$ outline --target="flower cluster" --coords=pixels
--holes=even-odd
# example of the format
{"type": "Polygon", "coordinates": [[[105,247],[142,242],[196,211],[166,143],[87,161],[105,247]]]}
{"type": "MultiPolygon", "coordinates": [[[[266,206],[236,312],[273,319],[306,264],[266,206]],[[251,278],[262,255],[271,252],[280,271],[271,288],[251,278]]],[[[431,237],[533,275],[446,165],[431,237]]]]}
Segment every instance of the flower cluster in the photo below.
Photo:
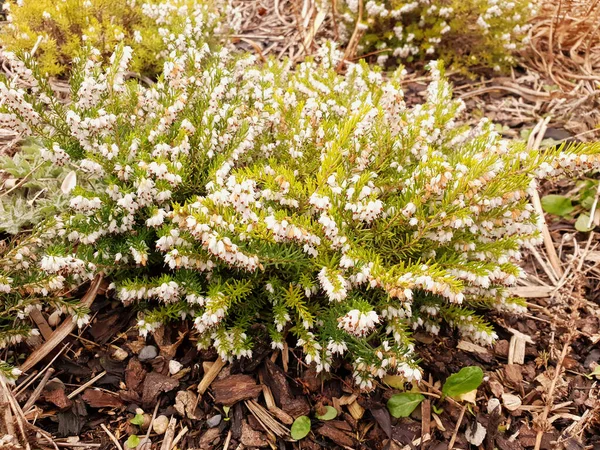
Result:
{"type": "MultiPolygon", "coordinates": [[[[153,75],[162,70],[162,63],[168,52],[163,36],[177,31],[185,26],[188,16],[196,15],[199,8],[212,10],[210,21],[216,26],[216,2],[200,2],[196,0],[152,0],[136,1],[108,0],[65,0],[58,2],[50,0],[5,0],[2,5],[8,23],[0,30],[0,42],[5,49],[12,52],[30,52],[38,55],[38,64],[41,71],[52,76],[63,75],[69,71],[69,65],[81,54],[81,48],[90,45],[98,50],[98,55],[108,58],[117,44],[122,43],[136,50],[130,69],[140,74],[153,75]]],[[[88,89],[98,87],[90,85],[88,89]]]]}
{"type": "Polygon", "coordinates": [[[514,65],[514,51],[527,41],[528,18],[534,14],[534,3],[526,0],[505,1],[495,0],[405,0],[401,1],[379,0],[364,0],[362,18],[357,17],[361,9],[358,0],[344,0],[342,11],[343,32],[348,38],[357,20],[364,33],[364,37],[359,48],[363,53],[375,55],[379,64],[384,65],[390,60],[406,63],[422,60],[442,59],[454,68],[469,69],[488,67],[498,71],[514,65]]]}
{"type": "Polygon", "coordinates": [[[213,346],[223,358],[250,357],[254,341],[270,338],[274,349],[295,344],[303,350],[305,361],[326,372],[339,354],[352,360],[355,381],[366,390],[388,372],[413,380],[421,379],[410,334],[419,327],[434,334],[452,331],[479,343],[491,344],[496,334],[475,311],[491,308],[518,314],[524,302],[510,297],[507,289],[524,275],[519,265],[522,245],[539,243],[538,220],[527,198],[539,175],[600,166],[600,147],[592,145],[536,151],[502,140],[488,120],[475,127],[459,125],[463,103],[455,100],[439,65],[430,63],[432,79],[423,104],[410,108],[403,102],[401,69],[388,77],[363,63],[351,64],[343,76],[334,70],[343,56],[332,44],[322,48],[316,57],[295,66],[273,61],[258,65],[252,56],[234,55],[226,49],[211,49],[197,37],[206,20],[195,15],[180,35],[165,37],[170,53],[163,73],[153,85],[122,78],[132,53],[121,45],[107,64],[96,64],[94,50],[73,69],[70,104],[47,101],[54,94],[31,58],[23,59],[24,68],[0,86],[18,93],[0,112],[19,118],[14,130],[28,130],[46,150],[63,149],[80,180],[70,193],[69,208],[32,235],[33,242],[6,254],[1,297],[24,317],[28,307],[48,306],[67,311],[83,323],[87,316],[62,297],[100,272],[111,280],[109,295],[139,307],[138,327],[144,336],[168,321],[192,318],[199,346],[213,346]],[[28,294],[41,292],[48,300],[40,305],[39,295],[30,301],[28,294]],[[36,81],[21,89],[24,77],[36,81]]]}

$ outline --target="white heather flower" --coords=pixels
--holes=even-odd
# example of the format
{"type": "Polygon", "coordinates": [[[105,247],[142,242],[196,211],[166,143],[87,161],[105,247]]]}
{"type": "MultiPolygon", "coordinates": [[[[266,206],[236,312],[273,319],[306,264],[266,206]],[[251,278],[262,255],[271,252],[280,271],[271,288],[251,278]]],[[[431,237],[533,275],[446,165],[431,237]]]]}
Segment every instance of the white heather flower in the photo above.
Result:
{"type": "Polygon", "coordinates": [[[484,19],[482,16],[479,16],[476,22],[478,26],[485,30],[486,33],[489,30],[490,26],[484,19]]]}
{"type": "Polygon", "coordinates": [[[417,210],[415,205],[411,202],[409,203],[408,203],[402,211],[402,214],[406,217],[411,217],[416,211],[417,210]]]}
{"type": "Polygon", "coordinates": [[[325,267],[323,267],[318,276],[320,284],[323,289],[327,295],[330,301],[334,301],[339,302],[345,299],[347,295],[346,287],[347,281],[339,274],[332,273],[333,277],[330,281],[329,274],[329,270],[325,267]]]}
{"type": "Polygon", "coordinates": [[[87,314],[83,314],[85,315],[78,316],[74,316],[73,318],[73,322],[75,322],[77,324],[78,328],[82,328],[84,325],[88,324],[90,320],[90,316],[87,314]]]}
{"type": "Polygon", "coordinates": [[[171,303],[179,300],[180,294],[180,289],[178,284],[174,281],[170,281],[163,283],[157,287],[152,290],[152,295],[156,296],[159,299],[166,303],[171,303]]]}
{"type": "Polygon", "coordinates": [[[144,266],[146,265],[148,259],[148,255],[146,251],[142,251],[133,247],[130,247],[129,249],[137,265],[138,264],[144,266]]]}
{"type": "Polygon", "coordinates": [[[6,276],[0,276],[0,293],[9,293],[11,290],[11,285],[13,281],[14,280],[10,277],[6,276]]]}
{"type": "Polygon", "coordinates": [[[408,363],[403,362],[398,365],[397,370],[398,374],[402,375],[406,380],[410,382],[415,381],[419,382],[422,378],[422,372],[417,368],[411,367],[408,363]]]}
{"type": "Polygon", "coordinates": [[[271,343],[271,348],[274,350],[279,349],[277,350],[282,350],[284,349],[284,345],[282,341],[278,341],[274,340],[271,343]]]}
{"type": "MultiPolygon", "coordinates": [[[[10,370],[4,370],[0,365],[0,376],[6,383],[14,386],[15,382],[22,373],[21,369],[15,368],[10,368],[10,370]]],[[[8,448],[19,448],[19,447],[15,439],[14,445],[11,445],[11,439],[7,439],[8,435],[0,438],[0,448],[5,448],[1,445],[5,443],[8,444],[8,448]]]]}
{"type": "Polygon", "coordinates": [[[157,227],[163,224],[164,220],[167,215],[166,211],[164,209],[160,208],[156,210],[156,211],[150,218],[146,220],[146,225],[150,227],[157,227]]]}
{"type": "Polygon", "coordinates": [[[162,324],[158,322],[149,323],[142,319],[137,322],[138,330],[139,334],[143,337],[147,337],[148,333],[151,333],[157,330],[162,324]]]}
{"type": "Polygon", "coordinates": [[[332,354],[337,354],[335,353],[342,355],[347,351],[347,346],[345,342],[341,341],[335,341],[331,338],[328,343],[327,348],[332,354]]]}
{"type": "Polygon", "coordinates": [[[338,318],[338,327],[351,334],[358,336],[364,336],[370,332],[379,322],[379,317],[375,311],[370,311],[366,313],[360,311],[360,310],[355,309],[348,312],[345,316],[338,318]]]}

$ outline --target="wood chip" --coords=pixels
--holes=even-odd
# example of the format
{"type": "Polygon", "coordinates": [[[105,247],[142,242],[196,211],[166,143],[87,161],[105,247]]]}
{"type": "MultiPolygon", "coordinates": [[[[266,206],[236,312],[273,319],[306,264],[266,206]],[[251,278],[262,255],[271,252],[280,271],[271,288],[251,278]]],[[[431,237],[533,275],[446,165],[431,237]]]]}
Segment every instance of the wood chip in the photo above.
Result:
{"type": "Polygon", "coordinates": [[[135,391],[141,386],[146,376],[147,372],[143,367],[141,363],[136,357],[130,359],[127,366],[125,370],[125,383],[128,389],[135,391]]]}
{"type": "Polygon", "coordinates": [[[63,382],[56,378],[47,383],[45,388],[42,393],[41,396],[45,401],[53,404],[57,407],[61,409],[65,409],[70,407],[72,403],[65,393],[65,386],[63,382]]]}
{"type": "Polygon", "coordinates": [[[421,436],[422,439],[425,440],[429,438],[431,433],[431,400],[427,397],[421,404],[421,415],[422,419],[421,424],[422,429],[421,436]]]}
{"type": "Polygon", "coordinates": [[[340,398],[339,399],[339,405],[342,406],[350,405],[350,404],[355,402],[358,397],[354,394],[350,395],[345,395],[340,398]]]}
{"type": "Polygon", "coordinates": [[[245,401],[245,404],[248,409],[265,430],[267,432],[275,439],[275,435],[281,438],[289,438],[290,430],[272,417],[266,409],[256,402],[252,400],[245,401]]]}
{"type": "Polygon", "coordinates": [[[188,390],[183,391],[179,391],[176,396],[174,408],[178,412],[181,417],[196,420],[197,418],[195,415],[195,410],[197,403],[197,396],[192,392],[188,390]]]}
{"type": "Polygon", "coordinates": [[[160,448],[160,450],[171,450],[172,446],[175,436],[175,431],[177,420],[173,417],[171,417],[166,431],[164,439],[160,448]]]}
{"type": "Polygon", "coordinates": [[[513,335],[511,338],[509,346],[508,361],[509,364],[524,364],[525,360],[525,353],[526,343],[535,344],[531,337],[516,330],[510,328],[508,329],[513,335]]]}
{"type": "MultiPolygon", "coordinates": [[[[266,405],[269,410],[274,407],[276,407],[276,404],[272,393],[270,388],[267,386],[263,384],[262,387],[263,392],[263,396],[265,400],[266,405]]],[[[262,383],[262,374],[259,378],[262,383]]]]}
{"type": "Polygon", "coordinates": [[[349,405],[348,406],[348,410],[354,419],[357,420],[361,419],[363,417],[365,410],[357,401],[355,401],[349,405]]]}
{"type": "Polygon", "coordinates": [[[284,424],[288,425],[292,425],[294,421],[293,417],[292,417],[284,411],[276,406],[271,406],[268,410],[280,421],[284,424]]]}
{"type": "Polygon", "coordinates": [[[432,418],[433,418],[437,428],[438,429],[443,432],[447,431],[446,430],[446,429],[442,423],[441,420],[437,414],[433,413],[432,414],[432,418]]]}
{"type": "Polygon", "coordinates": [[[248,424],[245,419],[242,423],[242,431],[241,442],[244,446],[249,447],[268,447],[269,443],[265,437],[263,433],[253,430],[248,424]]]}
{"type": "Polygon", "coordinates": [[[489,353],[488,349],[484,347],[465,340],[462,340],[458,342],[457,348],[461,350],[473,353],[483,354],[488,355],[489,353]]]}
{"type": "Polygon", "coordinates": [[[93,408],[119,408],[125,405],[118,396],[102,390],[92,389],[88,389],[83,393],[82,398],[87,404],[93,408]]]}
{"type": "Polygon", "coordinates": [[[517,297],[528,298],[549,298],[552,294],[556,288],[551,286],[519,286],[508,289],[512,295],[517,297]]]}
{"type": "Polygon", "coordinates": [[[158,395],[162,392],[167,392],[171,391],[179,386],[179,382],[172,378],[161,374],[157,372],[152,372],[145,377],[142,396],[142,404],[146,407],[157,404],[158,395]]]}
{"type": "Polygon", "coordinates": [[[305,397],[300,397],[296,398],[293,394],[285,374],[280,367],[276,365],[268,359],[265,360],[264,381],[270,388],[275,399],[281,409],[294,418],[304,415],[310,414],[310,406],[305,397]]]}
{"type": "Polygon", "coordinates": [[[321,435],[326,437],[330,439],[340,446],[353,448],[356,446],[356,442],[354,438],[350,435],[327,422],[325,422],[321,427],[317,428],[316,432],[321,435]]]}
{"type": "Polygon", "coordinates": [[[199,442],[199,450],[206,450],[214,448],[220,440],[221,431],[217,428],[212,428],[205,431],[201,436],[199,442]]]}
{"type": "Polygon", "coordinates": [[[42,336],[45,340],[49,340],[52,337],[53,331],[39,309],[33,308],[29,314],[31,318],[36,324],[42,336]]]}
{"type": "Polygon", "coordinates": [[[509,364],[504,367],[504,372],[507,380],[515,386],[520,387],[523,381],[522,368],[520,365],[513,364],[509,364]]]}
{"type": "Polygon", "coordinates": [[[253,399],[257,398],[262,391],[262,386],[257,384],[254,378],[248,375],[242,374],[234,374],[224,379],[213,382],[211,386],[215,399],[215,403],[231,406],[239,401],[253,399]]]}

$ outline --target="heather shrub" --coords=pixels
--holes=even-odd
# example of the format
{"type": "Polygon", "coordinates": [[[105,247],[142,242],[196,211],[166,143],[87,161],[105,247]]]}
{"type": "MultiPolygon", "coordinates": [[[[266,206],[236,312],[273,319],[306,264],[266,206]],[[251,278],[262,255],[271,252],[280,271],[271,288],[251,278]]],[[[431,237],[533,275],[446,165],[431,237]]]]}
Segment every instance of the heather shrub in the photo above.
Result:
{"type": "Polygon", "coordinates": [[[214,346],[223,359],[251,356],[255,341],[269,338],[273,348],[282,348],[285,341],[302,349],[306,362],[326,372],[341,354],[353,364],[355,381],[363,388],[372,388],[374,379],[393,372],[414,381],[421,379],[410,332],[420,328],[437,335],[443,327],[477,343],[490,344],[497,336],[480,313],[489,308],[515,315],[524,311],[524,301],[510,297],[507,288],[524,275],[519,263],[522,245],[540,241],[537,219],[526,195],[538,178],[598,165],[599,146],[559,148],[539,152],[501,139],[488,120],[473,128],[459,124],[463,103],[452,99],[451,88],[436,63],[431,64],[432,83],[422,106],[406,107],[401,89],[402,69],[387,76],[363,63],[350,64],[344,76],[334,71],[342,56],[332,45],[322,48],[317,57],[296,66],[273,61],[257,66],[253,57],[212,50],[186,31],[173,38],[176,43],[155,85],[124,78],[132,52],[120,46],[107,66],[83,60],[73,69],[70,104],[52,102],[52,91],[31,58],[12,61],[14,77],[2,83],[2,123],[40,142],[49,164],[70,164],[78,172],[78,184],[70,193],[69,208],[8,248],[2,256],[0,342],[6,345],[32,333],[23,319],[33,306],[69,314],[82,325],[89,317],[69,294],[100,272],[111,281],[109,294],[139,310],[138,328],[143,336],[172,321],[191,318],[200,347],[214,346]]]}
{"type": "MultiPolygon", "coordinates": [[[[382,66],[389,60],[404,64],[426,60],[441,59],[454,69],[470,69],[485,67],[501,70],[514,65],[513,53],[523,42],[529,28],[528,19],[533,13],[534,3],[526,0],[517,0],[506,2],[495,0],[423,0],[407,1],[385,0],[369,0],[364,2],[361,26],[365,31],[359,50],[364,54],[374,54],[382,66]]],[[[350,36],[360,9],[358,0],[346,0],[339,6],[346,37],[350,36]]]]}
{"type": "MultiPolygon", "coordinates": [[[[134,56],[129,67],[131,71],[152,76],[162,69],[162,64],[167,54],[163,36],[175,32],[185,24],[187,15],[205,14],[212,9],[212,3],[193,0],[149,0],[142,2],[134,0],[60,0],[6,0],[3,4],[8,23],[0,29],[0,44],[7,50],[15,53],[35,51],[39,70],[52,76],[67,75],[71,63],[86,45],[94,47],[102,58],[108,59],[117,44],[122,43],[134,49],[134,56]]],[[[214,28],[217,18],[216,11],[206,18],[214,28]]]]}

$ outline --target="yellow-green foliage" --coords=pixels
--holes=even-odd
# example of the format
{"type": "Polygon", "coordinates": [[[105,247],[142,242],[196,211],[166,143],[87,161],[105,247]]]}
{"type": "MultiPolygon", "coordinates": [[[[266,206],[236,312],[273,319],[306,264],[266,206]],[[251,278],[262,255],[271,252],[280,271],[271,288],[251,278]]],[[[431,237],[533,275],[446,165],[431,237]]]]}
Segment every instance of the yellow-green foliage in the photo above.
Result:
{"type": "Polygon", "coordinates": [[[109,57],[120,42],[132,47],[135,55],[131,67],[134,72],[153,75],[162,68],[166,48],[160,33],[161,28],[172,30],[177,24],[182,24],[199,2],[195,0],[173,0],[167,3],[162,3],[157,0],[7,0],[4,5],[9,23],[0,30],[0,42],[7,51],[31,51],[35,48],[41,71],[53,76],[58,76],[66,74],[72,61],[80,52],[83,46],[90,45],[100,51],[104,57],[109,57]]]}
{"type": "MultiPolygon", "coordinates": [[[[529,28],[527,22],[533,11],[533,2],[524,0],[363,0],[362,27],[366,28],[360,49],[363,54],[373,53],[377,55],[379,64],[383,64],[390,58],[404,64],[422,60],[442,59],[451,68],[489,67],[500,71],[514,64],[513,51],[522,44],[529,28]]],[[[359,0],[344,0],[341,8],[348,35],[356,21],[359,9],[359,0]]]]}

